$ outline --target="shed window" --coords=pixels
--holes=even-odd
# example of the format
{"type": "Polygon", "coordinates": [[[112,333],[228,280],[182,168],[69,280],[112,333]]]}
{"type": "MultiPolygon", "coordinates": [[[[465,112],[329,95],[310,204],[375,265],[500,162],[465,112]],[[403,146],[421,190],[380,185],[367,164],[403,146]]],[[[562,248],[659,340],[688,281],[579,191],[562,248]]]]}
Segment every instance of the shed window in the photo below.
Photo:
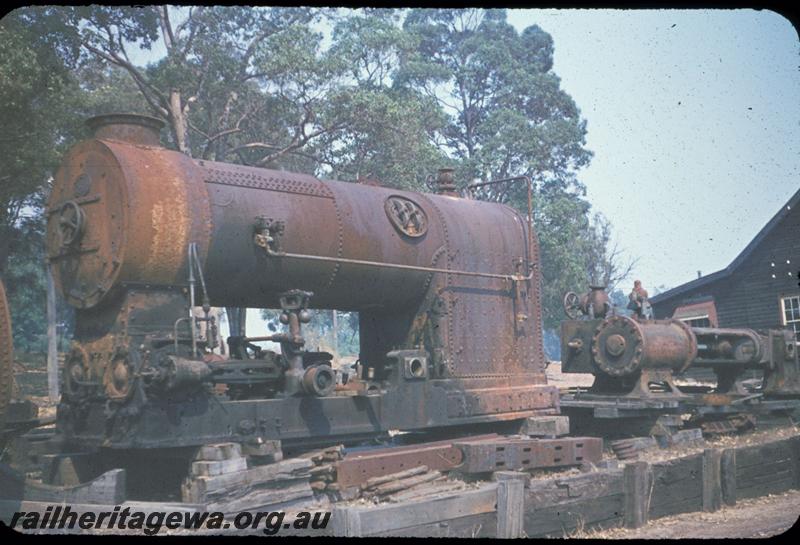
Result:
{"type": "Polygon", "coordinates": [[[691,327],[711,327],[712,325],[708,315],[701,316],[697,316],[682,318],[679,320],[682,321],[691,327]]]}
{"type": "Polygon", "coordinates": [[[685,304],[677,307],[673,313],[672,318],[682,321],[691,327],[719,327],[716,309],[713,300],[701,301],[703,302],[685,304]]]}
{"type": "Polygon", "coordinates": [[[794,330],[798,342],[800,342],[800,296],[791,296],[782,298],[781,301],[783,325],[794,330]]]}

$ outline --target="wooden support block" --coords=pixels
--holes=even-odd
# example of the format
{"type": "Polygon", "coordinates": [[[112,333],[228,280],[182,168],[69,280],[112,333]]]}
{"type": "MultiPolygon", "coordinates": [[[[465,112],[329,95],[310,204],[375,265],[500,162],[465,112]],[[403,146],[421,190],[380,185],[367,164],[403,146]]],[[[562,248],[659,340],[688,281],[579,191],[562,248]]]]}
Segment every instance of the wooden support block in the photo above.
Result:
{"type": "Polygon", "coordinates": [[[607,460],[603,460],[594,463],[595,468],[600,471],[609,470],[616,470],[621,468],[619,460],[609,459],[607,460]]]}
{"type": "Polygon", "coordinates": [[[676,432],[669,437],[669,446],[700,446],[705,444],[705,441],[702,435],[702,430],[698,427],[693,429],[681,430],[676,432]]]}
{"type": "Polygon", "coordinates": [[[335,472],[335,467],[331,464],[322,465],[313,467],[309,469],[309,473],[312,477],[316,477],[324,475],[333,475],[335,472]]]}
{"type": "Polygon", "coordinates": [[[539,416],[527,418],[523,423],[520,433],[532,437],[545,437],[552,438],[569,435],[569,416],[560,416],[539,416]]]}
{"type": "Polygon", "coordinates": [[[371,478],[366,481],[362,487],[364,489],[370,489],[386,483],[422,474],[427,472],[429,468],[423,465],[417,467],[391,474],[371,478]]]}
{"type": "Polygon", "coordinates": [[[247,463],[246,458],[240,457],[216,461],[196,461],[192,463],[191,470],[192,475],[197,476],[203,476],[210,477],[247,470],[247,463]]]}
{"type": "Polygon", "coordinates": [[[182,501],[193,503],[206,503],[210,495],[214,496],[240,492],[256,487],[261,484],[280,481],[289,481],[308,476],[308,471],[313,465],[310,460],[295,458],[273,464],[251,468],[247,470],[210,477],[196,477],[185,480],[182,486],[182,501]]]}
{"type": "Polygon", "coordinates": [[[381,496],[409,489],[418,485],[432,481],[442,477],[439,471],[433,471],[419,475],[385,483],[376,487],[371,493],[381,496]]]}
{"type": "Polygon", "coordinates": [[[337,502],[343,502],[355,500],[361,496],[361,491],[358,486],[342,487],[335,483],[328,486],[325,490],[325,492],[332,501],[337,502]],[[335,486],[335,489],[330,488],[335,486]]]}
{"type": "Polygon", "coordinates": [[[95,460],[92,453],[80,452],[66,452],[68,453],[43,454],[40,458],[42,465],[42,480],[47,484],[58,486],[76,486],[99,476],[100,472],[96,467],[95,460]]]}
{"type": "Polygon", "coordinates": [[[703,489],[702,498],[703,506],[703,510],[707,512],[717,511],[721,508],[722,500],[721,473],[721,461],[722,453],[721,449],[705,449],[703,453],[702,469],[703,489]]]}
{"type": "Polygon", "coordinates": [[[496,538],[518,538],[523,537],[523,530],[525,483],[528,479],[528,475],[520,472],[495,472],[493,477],[497,482],[497,525],[496,538]]]}
{"type": "Polygon", "coordinates": [[[242,454],[248,457],[250,464],[254,466],[263,465],[279,462],[283,460],[282,444],[280,440],[270,440],[257,443],[246,443],[242,444],[242,454]]]}
{"type": "Polygon", "coordinates": [[[252,456],[273,456],[276,454],[282,454],[282,446],[280,440],[268,440],[260,443],[244,443],[242,446],[241,451],[243,455],[252,456]]]}
{"type": "Polygon", "coordinates": [[[459,490],[447,495],[399,503],[387,503],[363,508],[355,506],[337,508],[354,511],[338,513],[336,506],[333,512],[333,536],[363,536],[376,535],[416,528],[423,526],[486,513],[494,513],[497,500],[497,483],[490,483],[478,489],[466,491],[459,490]]]}
{"type": "Polygon", "coordinates": [[[200,461],[221,461],[239,458],[242,456],[242,451],[241,446],[237,443],[221,443],[217,444],[206,445],[200,448],[195,456],[195,460],[200,461]]]}
{"type": "Polygon", "coordinates": [[[269,510],[278,509],[290,503],[299,500],[306,501],[313,497],[313,492],[307,480],[298,480],[292,482],[276,483],[276,486],[246,490],[221,497],[216,501],[207,503],[207,511],[212,512],[217,511],[230,514],[242,511],[269,510]]]}
{"type": "Polygon", "coordinates": [[[415,487],[409,490],[399,492],[383,498],[387,501],[394,503],[399,503],[404,501],[415,500],[451,492],[455,490],[462,489],[463,484],[459,482],[447,482],[443,480],[434,482],[424,485],[415,487]]]}
{"type": "Polygon", "coordinates": [[[643,461],[626,464],[623,471],[623,484],[625,495],[624,505],[625,509],[624,517],[626,528],[639,528],[645,525],[648,521],[650,497],[650,487],[652,478],[649,463],[643,461]]]}
{"type": "Polygon", "coordinates": [[[81,480],[72,458],[71,454],[59,455],[61,454],[50,454],[41,456],[43,468],[42,474],[44,483],[56,486],[75,486],[80,484],[81,480]]]}
{"type": "Polygon", "coordinates": [[[102,504],[118,505],[124,502],[126,498],[126,474],[124,469],[115,469],[104,473],[90,482],[68,487],[55,486],[30,482],[25,483],[24,499],[32,501],[47,501],[59,503],[102,504]]]}
{"type": "Polygon", "coordinates": [[[330,461],[337,461],[342,459],[344,451],[344,445],[335,445],[337,446],[328,447],[313,451],[306,452],[298,455],[298,457],[310,459],[315,462],[330,461]]]}
{"type": "Polygon", "coordinates": [[[262,455],[249,455],[248,458],[251,465],[255,466],[271,464],[282,461],[283,460],[283,456],[282,452],[276,452],[276,453],[260,456],[262,455]]]}
{"type": "Polygon", "coordinates": [[[732,448],[722,450],[720,465],[721,495],[725,505],[732,506],[736,505],[737,499],[736,453],[736,449],[732,448]]]}
{"type": "Polygon", "coordinates": [[[794,481],[793,488],[800,488],[800,436],[796,436],[789,439],[790,445],[790,451],[792,454],[793,463],[794,481]]]}
{"type": "Polygon", "coordinates": [[[605,498],[611,496],[620,496],[624,494],[622,470],[614,470],[585,474],[559,479],[538,479],[530,481],[529,486],[527,506],[528,510],[539,510],[581,499],[605,498]]]}
{"type": "Polygon", "coordinates": [[[360,510],[354,507],[334,506],[332,512],[332,534],[336,537],[362,537],[361,527],[360,510]]]}

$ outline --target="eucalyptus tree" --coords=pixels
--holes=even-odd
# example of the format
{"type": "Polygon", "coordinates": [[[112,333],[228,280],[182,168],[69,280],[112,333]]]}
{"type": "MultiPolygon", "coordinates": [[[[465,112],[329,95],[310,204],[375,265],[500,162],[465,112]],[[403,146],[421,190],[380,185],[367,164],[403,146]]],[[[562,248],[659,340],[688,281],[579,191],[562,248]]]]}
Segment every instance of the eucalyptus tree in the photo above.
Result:
{"type": "MultiPolygon", "coordinates": [[[[407,15],[402,25],[415,45],[404,51],[395,81],[437,102],[447,117],[446,123],[432,134],[435,145],[450,157],[462,186],[473,181],[529,176],[534,184],[534,219],[540,243],[545,327],[556,327],[562,318],[561,301],[565,291],[584,289],[599,274],[606,281],[625,275],[631,266],[622,262],[619,250],[606,250],[611,238],[607,223],[592,218],[585,187],[578,178],[580,170],[589,164],[593,153],[586,148],[587,124],[574,100],[561,86],[553,65],[554,44],[551,36],[537,25],[532,25],[519,32],[507,22],[505,10],[461,9],[413,9],[407,15]]],[[[480,194],[482,198],[510,204],[523,211],[527,209],[526,185],[508,183],[491,187],[480,194]]]]}

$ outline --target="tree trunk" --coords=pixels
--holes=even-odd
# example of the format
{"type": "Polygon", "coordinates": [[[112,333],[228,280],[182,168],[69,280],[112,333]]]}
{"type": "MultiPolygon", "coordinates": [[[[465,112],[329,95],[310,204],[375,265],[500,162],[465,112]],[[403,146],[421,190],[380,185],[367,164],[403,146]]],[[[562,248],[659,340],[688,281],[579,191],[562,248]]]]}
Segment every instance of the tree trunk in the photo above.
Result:
{"type": "Polygon", "coordinates": [[[6,269],[10,255],[12,241],[15,236],[14,230],[4,225],[0,225],[0,276],[2,276],[6,269]]]}
{"type": "Polygon", "coordinates": [[[173,88],[170,92],[170,101],[169,108],[171,129],[172,129],[174,139],[179,151],[189,156],[191,156],[187,141],[187,121],[183,111],[180,91],[173,88]]]}
{"type": "Polygon", "coordinates": [[[57,333],[57,323],[56,292],[52,273],[48,265],[46,273],[47,279],[47,307],[46,311],[47,319],[47,365],[48,387],[49,398],[51,403],[56,404],[59,399],[59,378],[58,359],[57,342],[58,338],[57,333]]]}

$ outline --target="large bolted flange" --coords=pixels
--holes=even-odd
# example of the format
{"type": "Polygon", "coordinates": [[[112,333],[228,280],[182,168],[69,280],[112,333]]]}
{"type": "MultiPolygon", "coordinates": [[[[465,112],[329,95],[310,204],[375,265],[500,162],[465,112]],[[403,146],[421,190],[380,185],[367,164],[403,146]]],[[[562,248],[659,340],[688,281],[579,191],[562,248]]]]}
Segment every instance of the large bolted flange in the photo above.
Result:
{"type": "Polygon", "coordinates": [[[644,369],[663,369],[679,373],[685,370],[697,356],[697,342],[694,334],[689,326],[677,320],[656,320],[641,322],[622,316],[614,316],[604,320],[595,328],[592,343],[592,361],[604,374],[613,377],[622,377],[634,375],[644,369]]]}
{"type": "Polygon", "coordinates": [[[610,376],[617,377],[630,375],[641,368],[644,338],[638,323],[623,316],[616,316],[601,322],[595,330],[592,343],[592,353],[594,361],[600,369],[610,376]]]}

